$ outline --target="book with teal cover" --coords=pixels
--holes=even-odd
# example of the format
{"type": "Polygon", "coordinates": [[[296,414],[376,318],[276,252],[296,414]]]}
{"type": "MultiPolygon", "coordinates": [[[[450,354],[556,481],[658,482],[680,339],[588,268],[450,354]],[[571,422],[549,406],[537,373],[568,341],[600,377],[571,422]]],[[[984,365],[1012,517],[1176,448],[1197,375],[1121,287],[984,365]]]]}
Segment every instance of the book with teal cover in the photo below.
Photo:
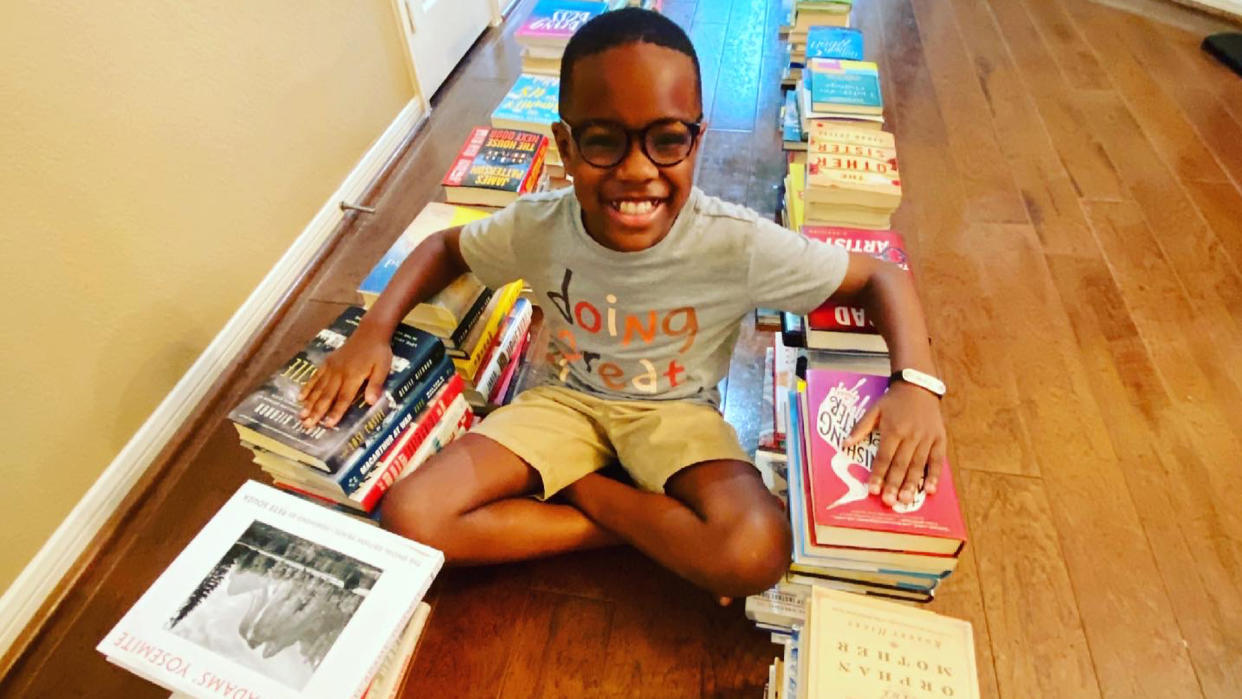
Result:
{"type": "Polygon", "coordinates": [[[833,59],[814,59],[807,62],[811,75],[810,94],[814,111],[845,111],[863,113],[878,113],[882,111],[882,99],[876,63],[833,59]]]}
{"type": "Polygon", "coordinates": [[[801,126],[801,122],[795,90],[788,90],[785,95],[785,103],[782,113],[782,139],[786,144],[805,141],[801,126]]]}
{"type": "Polygon", "coordinates": [[[559,120],[558,106],[559,94],[559,77],[521,74],[510,89],[508,93],[491,115],[492,123],[505,122],[520,122],[534,124],[552,124],[559,120]]]}
{"type": "Polygon", "coordinates": [[[584,23],[609,9],[604,2],[584,0],[538,0],[527,19],[515,34],[520,44],[532,41],[543,42],[565,43],[584,23]]]}
{"type": "Polygon", "coordinates": [[[812,26],[808,31],[806,54],[807,61],[814,58],[833,59],[840,59],[854,61],[863,61],[864,45],[862,32],[856,29],[828,26],[812,26]]]}

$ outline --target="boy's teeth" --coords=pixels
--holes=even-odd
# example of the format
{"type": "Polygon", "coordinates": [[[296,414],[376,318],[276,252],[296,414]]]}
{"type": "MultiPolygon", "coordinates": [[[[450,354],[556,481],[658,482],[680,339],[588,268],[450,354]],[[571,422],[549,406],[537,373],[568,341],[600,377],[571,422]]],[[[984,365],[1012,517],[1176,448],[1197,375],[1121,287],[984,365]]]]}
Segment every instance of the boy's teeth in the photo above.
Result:
{"type": "Polygon", "coordinates": [[[616,203],[616,207],[622,214],[631,215],[642,215],[650,212],[656,207],[656,202],[652,200],[645,200],[639,201],[625,200],[616,203]]]}

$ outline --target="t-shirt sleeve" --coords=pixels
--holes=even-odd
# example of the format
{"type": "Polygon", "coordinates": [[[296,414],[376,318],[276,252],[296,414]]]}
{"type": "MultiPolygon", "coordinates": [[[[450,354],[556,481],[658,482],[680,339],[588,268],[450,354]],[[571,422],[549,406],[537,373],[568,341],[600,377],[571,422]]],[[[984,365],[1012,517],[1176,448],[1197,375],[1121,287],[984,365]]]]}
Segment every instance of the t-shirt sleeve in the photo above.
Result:
{"type": "Polygon", "coordinates": [[[464,224],[459,241],[462,257],[473,273],[489,288],[496,289],[521,277],[521,268],[515,251],[520,248],[515,239],[521,228],[519,207],[523,204],[516,202],[490,216],[464,224]]]}
{"type": "Polygon", "coordinates": [[[767,220],[759,219],[751,241],[748,280],[751,303],[757,307],[771,308],[799,314],[806,314],[822,304],[843,282],[849,261],[849,254],[844,248],[801,235],[767,220]]]}

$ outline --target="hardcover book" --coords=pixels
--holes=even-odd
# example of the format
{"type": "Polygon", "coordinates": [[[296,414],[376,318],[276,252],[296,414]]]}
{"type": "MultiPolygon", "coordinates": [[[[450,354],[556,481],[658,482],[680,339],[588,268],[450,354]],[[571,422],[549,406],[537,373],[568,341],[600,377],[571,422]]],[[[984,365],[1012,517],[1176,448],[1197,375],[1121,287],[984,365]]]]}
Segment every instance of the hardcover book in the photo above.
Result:
{"type": "Polygon", "coordinates": [[[955,697],[970,699],[980,697],[972,628],[969,622],[893,603],[813,587],[810,592],[801,658],[807,667],[806,696],[810,699],[858,699],[878,697],[955,697]]]}
{"type": "Polygon", "coordinates": [[[948,461],[942,467],[936,494],[928,495],[921,486],[912,503],[887,506],[876,496],[870,495],[867,484],[881,436],[875,431],[864,442],[845,450],[841,445],[860,418],[879,400],[888,388],[888,377],[809,367],[806,374],[808,462],[807,467],[811,496],[809,515],[816,544],[956,556],[965,542],[965,528],[960,512],[948,461]]]}
{"type": "Polygon", "coordinates": [[[831,112],[873,114],[880,114],[883,110],[882,98],[876,64],[871,62],[830,59],[807,59],[807,73],[810,78],[810,90],[812,107],[815,112],[831,112]]]}
{"type": "Polygon", "coordinates": [[[541,176],[548,139],[544,135],[526,131],[476,127],[461,149],[455,162],[443,179],[447,199],[452,203],[502,207],[516,199],[519,195],[536,191],[541,176]]]}
{"type": "Polygon", "coordinates": [[[523,45],[552,44],[564,45],[573,34],[589,20],[607,10],[607,5],[603,2],[584,0],[538,0],[527,19],[517,31],[515,35],[518,42],[523,45]]]}
{"type": "Polygon", "coordinates": [[[864,53],[863,35],[860,30],[842,27],[822,26],[813,26],[808,30],[805,58],[808,60],[816,58],[862,61],[864,53]]]}
{"type": "Polygon", "coordinates": [[[396,642],[444,561],[441,552],[256,482],[246,482],[213,517],[96,647],[108,660],[173,691],[196,697],[360,697],[380,667],[385,653],[396,642]]]}
{"type": "MultiPolygon", "coordinates": [[[[887,345],[863,307],[826,302],[806,316],[807,346],[818,349],[880,353],[887,353],[887,345]]],[[[809,237],[842,247],[851,253],[866,254],[895,265],[907,272],[911,271],[901,234],[885,230],[869,230],[839,227],[805,226],[802,232],[809,237]]]]}
{"type": "Polygon", "coordinates": [[[361,307],[349,307],[329,326],[320,331],[308,344],[228,414],[243,441],[255,444],[280,455],[330,473],[335,472],[357,452],[366,448],[368,441],[382,426],[386,416],[425,380],[445,353],[444,345],[431,333],[403,324],[397,326],[391,341],[393,359],[381,399],[369,406],[360,392],[338,423],[332,427],[319,424],[307,430],[298,417],[303,407],[299,397],[302,388],[321,367],[328,354],[342,346],[358,325],[364,313],[361,307]]]}

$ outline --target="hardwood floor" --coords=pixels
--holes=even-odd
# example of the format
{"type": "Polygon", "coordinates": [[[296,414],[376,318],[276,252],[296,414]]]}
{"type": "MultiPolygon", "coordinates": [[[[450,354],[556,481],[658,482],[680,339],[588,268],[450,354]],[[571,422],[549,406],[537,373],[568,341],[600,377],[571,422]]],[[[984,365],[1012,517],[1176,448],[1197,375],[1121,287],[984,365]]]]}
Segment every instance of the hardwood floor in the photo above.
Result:
{"type": "MultiPolygon", "coordinates": [[[[971,539],[957,572],[943,584],[931,608],[973,622],[984,696],[1236,697],[1242,687],[1242,467],[1242,80],[1197,50],[1198,40],[1218,22],[1153,0],[856,0],[855,22],[865,33],[868,57],[880,64],[890,129],[897,133],[906,197],[893,223],[908,239],[940,364],[951,390],[945,406],[971,539]]],[[[743,617],[740,603],[726,609],[633,551],[613,550],[500,567],[445,570],[429,594],[434,609],[404,696],[742,696],[759,697],[775,647],[743,617]]],[[[346,234],[275,327],[263,348],[217,395],[202,429],[182,445],[0,685],[3,697],[162,697],[155,687],[108,665],[92,647],[243,479],[260,477],[222,416],[237,398],[354,298],[355,285],[426,201],[440,197],[437,181],[471,126],[483,123],[519,69],[512,22],[484,37],[436,98],[432,117],[382,189],[375,216],[346,234]]],[[[783,163],[776,126],[780,95],[779,0],[666,0],[667,14],[688,29],[701,55],[709,131],[698,179],[703,189],[770,214],[776,208],[783,163]]],[[[725,412],[753,448],[764,338],[744,332],[728,387],[725,412]]]]}

